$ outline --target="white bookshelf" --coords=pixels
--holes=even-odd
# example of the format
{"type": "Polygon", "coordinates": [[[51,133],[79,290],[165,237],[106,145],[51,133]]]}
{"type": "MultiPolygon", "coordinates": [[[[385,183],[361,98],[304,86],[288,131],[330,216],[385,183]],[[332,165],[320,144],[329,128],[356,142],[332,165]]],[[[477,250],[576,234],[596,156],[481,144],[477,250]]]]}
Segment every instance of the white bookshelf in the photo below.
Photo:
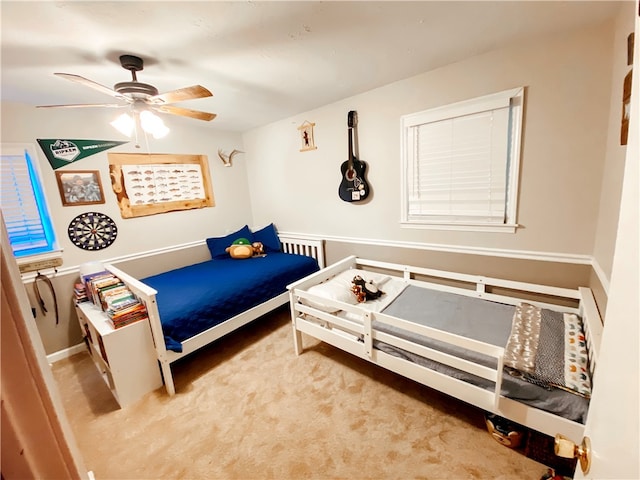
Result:
{"type": "Polygon", "coordinates": [[[136,401],[146,394],[161,387],[163,383],[158,362],[156,356],[148,321],[141,320],[119,328],[114,329],[107,316],[101,309],[90,302],[84,302],[76,305],[77,316],[90,354],[100,374],[120,406],[124,407],[136,401]]]}

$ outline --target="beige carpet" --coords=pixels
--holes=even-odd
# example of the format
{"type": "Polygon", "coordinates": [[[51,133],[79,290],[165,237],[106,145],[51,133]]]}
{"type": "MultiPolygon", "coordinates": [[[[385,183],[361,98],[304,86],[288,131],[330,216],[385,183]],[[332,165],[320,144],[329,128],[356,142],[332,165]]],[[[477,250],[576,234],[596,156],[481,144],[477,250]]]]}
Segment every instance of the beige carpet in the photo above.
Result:
{"type": "Polygon", "coordinates": [[[305,353],[295,357],[288,310],[282,308],[173,365],[177,394],[170,398],[162,387],[126,409],[119,409],[86,352],[53,364],[53,369],[71,423],[86,464],[98,479],[392,479],[540,479],[547,467],[499,444],[488,435],[481,411],[305,336],[305,353]]]}

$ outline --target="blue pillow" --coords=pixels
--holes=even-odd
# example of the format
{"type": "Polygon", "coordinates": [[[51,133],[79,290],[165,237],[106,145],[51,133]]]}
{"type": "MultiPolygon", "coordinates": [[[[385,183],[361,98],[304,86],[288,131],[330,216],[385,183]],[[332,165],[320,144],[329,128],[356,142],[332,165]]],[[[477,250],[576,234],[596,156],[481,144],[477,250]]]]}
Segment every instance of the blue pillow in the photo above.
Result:
{"type": "Polygon", "coordinates": [[[243,227],[235,232],[222,237],[215,237],[207,238],[206,242],[211,254],[211,258],[214,259],[230,258],[230,256],[226,250],[233,242],[239,238],[245,238],[252,242],[254,242],[252,233],[247,224],[243,227]]]}
{"type": "Polygon", "coordinates": [[[281,252],[281,244],[274,225],[273,222],[265,227],[253,233],[253,242],[260,242],[264,245],[265,252],[281,252]]]}

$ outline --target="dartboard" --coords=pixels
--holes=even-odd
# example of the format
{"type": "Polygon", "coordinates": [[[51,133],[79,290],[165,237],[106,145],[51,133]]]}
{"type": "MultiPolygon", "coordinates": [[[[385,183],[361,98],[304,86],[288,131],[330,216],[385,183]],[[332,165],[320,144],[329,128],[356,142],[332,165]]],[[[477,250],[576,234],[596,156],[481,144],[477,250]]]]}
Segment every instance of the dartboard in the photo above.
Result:
{"type": "Polygon", "coordinates": [[[115,222],[108,216],[98,212],[86,212],[74,218],[70,223],[68,229],[68,234],[71,241],[78,247],[87,250],[98,250],[103,249],[109,246],[115,241],[117,234],[117,228],[115,222]]]}

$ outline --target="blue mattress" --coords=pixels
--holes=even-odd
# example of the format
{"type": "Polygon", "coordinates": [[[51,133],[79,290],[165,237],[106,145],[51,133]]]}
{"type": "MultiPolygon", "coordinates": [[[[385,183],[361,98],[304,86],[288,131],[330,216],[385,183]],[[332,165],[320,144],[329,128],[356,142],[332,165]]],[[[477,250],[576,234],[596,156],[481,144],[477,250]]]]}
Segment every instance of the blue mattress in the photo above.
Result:
{"type": "Polygon", "coordinates": [[[319,270],[318,262],[309,256],[283,253],[269,253],[265,256],[246,259],[216,259],[192,265],[142,279],[144,283],[157,290],[157,302],[167,349],[179,352],[183,351],[181,342],[225,321],[286,291],[287,285],[319,270]]]}

